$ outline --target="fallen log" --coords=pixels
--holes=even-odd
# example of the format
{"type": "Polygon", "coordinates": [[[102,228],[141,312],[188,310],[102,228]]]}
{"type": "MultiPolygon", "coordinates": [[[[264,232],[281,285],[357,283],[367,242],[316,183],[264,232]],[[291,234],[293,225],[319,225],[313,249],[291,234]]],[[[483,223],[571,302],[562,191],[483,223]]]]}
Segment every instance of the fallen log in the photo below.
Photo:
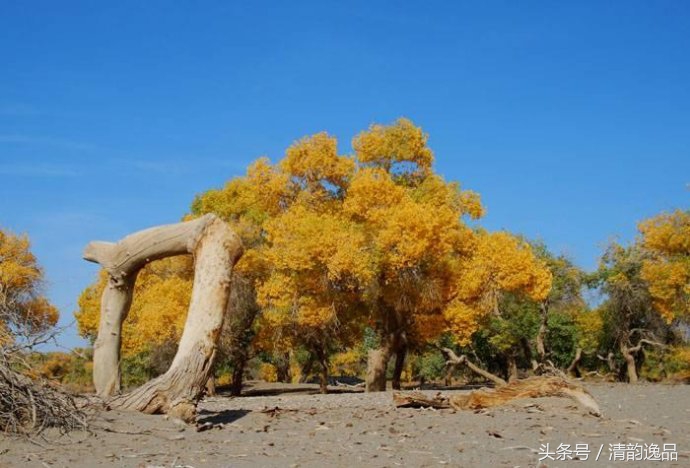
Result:
{"type": "Polygon", "coordinates": [[[423,408],[427,407],[439,409],[452,408],[458,410],[474,410],[499,406],[506,404],[518,399],[546,397],[562,397],[572,399],[594,416],[601,416],[601,411],[596,401],[590,393],[579,384],[560,377],[544,377],[540,376],[515,381],[494,389],[481,389],[473,391],[467,394],[446,396],[440,394],[430,397],[420,392],[396,392],[393,396],[395,407],[410,407],[423,408]]]}

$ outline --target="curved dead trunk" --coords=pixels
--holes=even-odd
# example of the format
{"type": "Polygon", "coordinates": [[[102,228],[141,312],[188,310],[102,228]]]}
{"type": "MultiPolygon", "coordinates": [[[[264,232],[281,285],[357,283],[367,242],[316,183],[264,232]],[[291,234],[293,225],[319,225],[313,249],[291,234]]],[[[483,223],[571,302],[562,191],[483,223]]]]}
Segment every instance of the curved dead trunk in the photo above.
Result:
{"type": "Polygon", "coordinates": [[[463,365],[467,366],[471,371],[479,375],[492,382],[497,386],[502,386],[507,385],[507,382],[499,377],[475,365],[464,355],[458,357],[452,349],[448,348],[442,348],[441,350],[445,356],[447,366],[457,367],[463,365]]]}
{"type": "Polygon", "coordinates": [[[241,242],[236,234],[222,221],[212,214],[192,221],[152,228],[128,236],[116,244],[95,242],[88,245],[84,254],[85,259],[99,263],[108,271],[110,292],[104,293],[102,305],[103,315],[98,337],[99,348],[94,350],[94,383],[100,396],[110,396],[119,386],[119,353],[121,326],[129,308],[132,287],[137,273],[148,262],[165,257],[192,252],[195,257],[195,275],[189,311],[175,358],[167,372],[130,393],[110,401],[112,406],[134,409],[149,413],[172,413],[186,420],[192,419],[196,402],[202,395],[213,366],[217,344],[229,299],[232,269],[242,252],[241,242]]]}
{"type": "Polygon", "coordinates": [[[580,377],[581,374],[578,367],[582,357],[582,348],[577,347],[574,359],[572,361],[567,370],[567,374],[576,377],[580,377]]]}
{"type": "Polygon", "coordinates": [[[545,340],[548,327],[548,307],[546,303],[542,303],[540,306],[541,313],[542,315],[539,329],[535,339],[535,343],[536,347],[538,364],[544,364],[546,357],[546,351],[545,340]]]}
{"type": "Polygon", "coordinates": [[[619,348],[624,359],[626,364],[626,370],[628,382],[634,384],[638,382],[638,378],[635,358],[633,353],[637,351],[630,348],[621,340],[619,348]]]}

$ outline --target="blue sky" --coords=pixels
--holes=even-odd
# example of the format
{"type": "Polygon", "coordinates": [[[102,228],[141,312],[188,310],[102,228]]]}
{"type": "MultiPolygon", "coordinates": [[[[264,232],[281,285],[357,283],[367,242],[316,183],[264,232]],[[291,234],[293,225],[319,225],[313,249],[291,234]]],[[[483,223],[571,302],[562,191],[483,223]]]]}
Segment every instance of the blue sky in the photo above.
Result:
{"type": "MultiPolygon", "coordinates": [[[[342,152],[350,152],[350,138],[373,122],[388,122],[407,115],[429,133],[439,173],[481,193],[489,212],[482,224],[491,229],[503,228],[545,241],[554,251],[569,254],[582,268],[593,269],[602,246],[615,235],[626,241],[634,237],[636,222],[665,209],[688,208],[690,175],[690,3],[681,1],[477,2],[126,2],[0,2],[0,227],[31,235],[35,252],[46,269],[48,294],[62,310],[62,324],[70,323],[79,292],[93,280],[98,268],[80,259],[83,246],[92,239],[113,240],[151,225],[176,221],[186,212],[194,195],[241,173],[249,162],[262,154],[277,159],[294,139],[323,130],[339,137],[342,152]]],[[[83,344],[72,327],[61,336],[66,347],[83,344]]]]}

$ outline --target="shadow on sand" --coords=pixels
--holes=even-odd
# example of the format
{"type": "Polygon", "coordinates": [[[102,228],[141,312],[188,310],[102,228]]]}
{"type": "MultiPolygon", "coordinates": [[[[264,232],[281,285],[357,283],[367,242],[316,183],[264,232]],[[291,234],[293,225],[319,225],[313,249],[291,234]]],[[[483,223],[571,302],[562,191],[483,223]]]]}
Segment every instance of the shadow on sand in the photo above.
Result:
{"type": "Polygon", "coordinates": [[[216,412],[205,410],[201,410],[199,413],[197,423],[199,425],[209,424],[213,425],[224,424],[230,424],[250,413],[248,410],[224,410],[216,412]]]}

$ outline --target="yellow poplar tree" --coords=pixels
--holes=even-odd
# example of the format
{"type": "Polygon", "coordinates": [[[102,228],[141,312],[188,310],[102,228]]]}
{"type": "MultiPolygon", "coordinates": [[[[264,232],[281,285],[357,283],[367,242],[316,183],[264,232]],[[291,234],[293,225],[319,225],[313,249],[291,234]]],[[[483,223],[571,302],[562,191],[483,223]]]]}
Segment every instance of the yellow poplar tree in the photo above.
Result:
{"type": "Polygon", "coordinates": [[[7,359],[6,353],[11,353],[18,338],[23,339],[19,346],[29,346],[43,335],[42,334],[57,323],[59,315],[58,310],[42,295],[43,272],[30,248],[30,242],[27,236],[19,236],[5,230],[0,229],[0,346],[2,350],[2,357],[7,359]]]}
{"type": "Polygon", "coordinates": [[[669,324],[676,318],[690,318],[690,212],[678,210],[672,213],[664,213],[640,223],[639,229],[642,235],[641,241],[643,248],[649,252],[650,256],[643,261],[641,272],[642,279],[647,283],[654,308],[669,324]]]}
{"type": "Polygon", "coordinates": [[[457,183],[448,183],[432,171],[433,153],[427,144],[427,135],[408,120],[400,119],[392,125],[374,125],[354,138],[353,143],[358,167],[345,196],[343,207],[345,214],[364,228],[373,271],[360,280],[365,291],[364,299],[369,311],[370,319],[379,337],[380,346],[369,353],[367,389],[371,391],[384,390],[386,367],[392,355],[396,356],[393,385],[398,389],[406,352],[410,347],[438,336],[446,327],[440,315],[455,292],[459,267],[471,254],[475,241],[473,232],[462,220],[467,217],[477,219],[484,214],[478,194],[462,190],[457,183]]]}

